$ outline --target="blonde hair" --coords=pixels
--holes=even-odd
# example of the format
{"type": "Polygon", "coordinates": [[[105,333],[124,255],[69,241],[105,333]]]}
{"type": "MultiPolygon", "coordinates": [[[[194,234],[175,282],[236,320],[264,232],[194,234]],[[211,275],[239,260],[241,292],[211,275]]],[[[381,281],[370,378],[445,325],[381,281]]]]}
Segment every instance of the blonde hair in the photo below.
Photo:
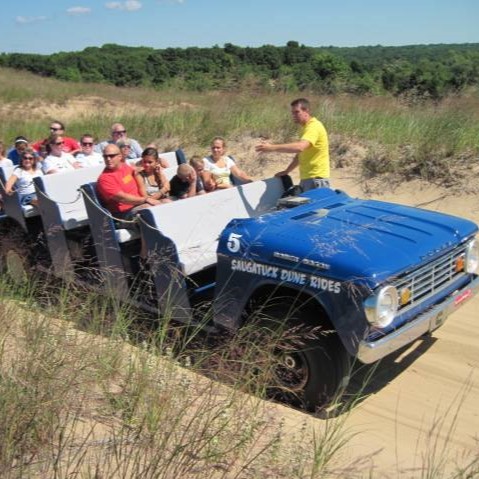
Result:
{"type": "Polygon", "coordinates": [[[192,156],[189,162],[190,165],[194,168],[197,166],[203,166],[204,163],[202,157],[199,155],[196,155],[192,156]]]}
{"type": "Polygon", "coordinates": [[[179,165],[177,170],[177,174],[180,178],[184,178],[185,177],[194,171],[192,166],[188,164],[184,163],[179,165]]]}

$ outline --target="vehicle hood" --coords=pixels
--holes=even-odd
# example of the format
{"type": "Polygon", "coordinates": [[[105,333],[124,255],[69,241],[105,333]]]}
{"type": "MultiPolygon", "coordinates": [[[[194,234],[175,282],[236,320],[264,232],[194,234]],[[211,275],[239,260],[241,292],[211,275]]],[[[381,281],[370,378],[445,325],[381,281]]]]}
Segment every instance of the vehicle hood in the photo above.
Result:
{"type": "Polygon", "coordinates": [[[342,192],[328,189],[319,189],[300,195],[309,199],[311,203],[263,215],[255,219],[233,220],[223,233],[218,252],[232,255],[225,244],[231,231],[240,236],[242,248],[235,256],[241,255],[249,260],[301,270],[344,281],[362,281],[373,287],[389,278],[406,272],[445,253],[476,233],[478,228],[473,222],[441,213],[379,201],[355,199],[342,192]]]}

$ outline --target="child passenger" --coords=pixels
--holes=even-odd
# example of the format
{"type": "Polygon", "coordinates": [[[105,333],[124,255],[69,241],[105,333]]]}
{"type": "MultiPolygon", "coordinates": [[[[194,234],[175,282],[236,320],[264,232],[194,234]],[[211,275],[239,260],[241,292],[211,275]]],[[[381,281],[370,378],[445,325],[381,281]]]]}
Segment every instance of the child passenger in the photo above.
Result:
{"type": "Polygon", "coordinates": [[[214,189],[214,184],[211,178],[206,179],[206,181],[212,182],[205,187],[205,179],[203,178],[205,169],[204,168],[204,163],[202,158],[198,155],[194,155],[190,160],[190,164],[194,169],[196,173],[197,179],[196,186],[196,190],[197,194],[202,194],[206,192],[206,191],[210,191],[214,189]]]}
{"type": "Polygon", "coordinates": [[[183,199],[192,197],[204,193],[204,190],[197,193],[197,176],[194,168],[188,164],[182,164],[178,166],[177,173],[170,181],[170,194],[178,199],[183,199]]]}

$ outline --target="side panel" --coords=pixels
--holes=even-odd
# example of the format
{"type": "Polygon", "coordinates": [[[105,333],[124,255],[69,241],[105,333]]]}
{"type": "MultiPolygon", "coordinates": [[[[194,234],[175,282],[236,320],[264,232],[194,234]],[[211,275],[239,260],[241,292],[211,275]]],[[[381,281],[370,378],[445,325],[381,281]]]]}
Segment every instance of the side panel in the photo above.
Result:
{"type": "Polygon", "coordinates": [[[162,316],[166,316],[184,322],[190,322],[192,315],[190,301],[189,301],[185,276],[182,270],[175,244],[171,239],[163,235],[156,227],[152,213],[148,208],[140,212],[140,227],[142,239],[146,248],[148,267],[152,275],[162,316]]]}
{"type": "Polygon", "coordinates": [[[93,239],[101,277],[107,291],[115,296],[123,299],[128,296],[129,286],[127,278],[127,272],[123,263],[120,246],[116,237],[114,223],[107,211],[101,206],[96,195],[94,182],[81,187],[89,220],[90,228],[93,239]]]}
{"type": "Polygon", "coordinates": [[[55,276],[69,280],[73,280],[74,268],[70,255],[68,244],[62,222],[60,211],[57,203],[44,194],[44,186],[42,182],[42,177],[37,177],[35,183],[38,200],[38,209],[42,220],[43,226],[55,276]]]}
{"type": "Polygon", "coordinates": [[[254,296],[256,291],[269,285],[272,294],[284,295],[285,289],[312,297],[318,306],[318,314],[324,313],[337,331],[345,347],[349,354],[355,355],[362,339],[366,336],[368,328],[361,305],[363,293],[348,283],[342,283],[315,275],[300,273],[291,269],[268,265],[239,258],[234,258],[220,253],[218,257],[217,279],[214,304],[214,322],[232,331],[242,326],[242,313],[248,305],[250,298],[254,296]]]}

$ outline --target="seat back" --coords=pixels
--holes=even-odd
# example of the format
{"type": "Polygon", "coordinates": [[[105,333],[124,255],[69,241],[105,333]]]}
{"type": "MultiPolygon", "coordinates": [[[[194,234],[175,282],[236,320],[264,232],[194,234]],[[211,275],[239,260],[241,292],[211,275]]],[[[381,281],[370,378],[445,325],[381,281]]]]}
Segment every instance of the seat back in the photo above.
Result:
{"type": "Polygon", "coordinates": [[[78,169],[77,170],[41,176],[34,179],[38,200],[38,208],[46,229],[52,227],[60,227],[66,230],[74,229],[87,224],[87,214],[83,198],[79,191],[80,186],[91,181],[95,181],[103,170],[104,166],[100,165],[95,167],[78,169]]]}
{"type": "Polygon", "coordinates": [[[158,236],[162,236],[168,238],[174,246],[178,256],[179,263],[178,267],[187,275],[197,272],[216,263],[216,249],[219,236],[228,223],[235,218],[246,218],[255,217],[274,208],[278,200],[284,192],[283,183],[280,178],[270,178],[266,180],[258,181],[212,193],[149,208],[140,212],[141,217],[154,229],[145,229],[144,234],[153,238],[148,242],[154,246],[158,236]]]}

